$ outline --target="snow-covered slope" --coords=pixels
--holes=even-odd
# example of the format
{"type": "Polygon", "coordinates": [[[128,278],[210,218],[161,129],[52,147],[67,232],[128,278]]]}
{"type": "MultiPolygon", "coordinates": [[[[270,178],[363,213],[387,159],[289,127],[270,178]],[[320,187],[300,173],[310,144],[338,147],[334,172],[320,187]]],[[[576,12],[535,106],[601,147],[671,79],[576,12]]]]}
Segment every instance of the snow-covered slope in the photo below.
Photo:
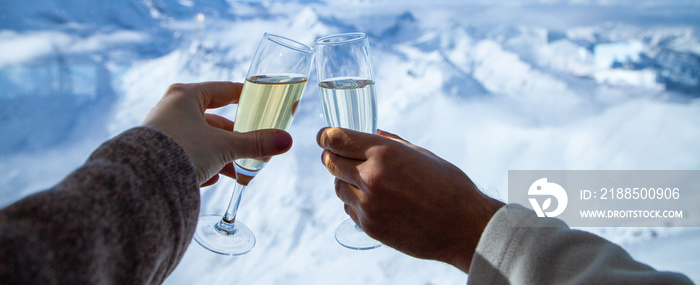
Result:
{"type": "MultiPolygon", "coordinates": [[[[215,80],[242,81],[260,36],[265,32],[281,34],[310,45],[318,37],[339,32],[364,31],[370,34],[379,100],[379,126],[431,150],[462,168],[490,195],[507,200],[507,169],[700,169],[700,41],[700,5],[695,1],[454,1],[303,1],[252,1],[136,0],[111,2],[34,0],[0,2],[0,11],[13,11],[0,17],[0,175],[0,207],[55,183],[80,164],[101,141],[139,124],[170,83],[215,80]]],[[[347,217],[332,189],[332,178],[319,162],[320,151],[313,139],[323,123],[313,74],[290,132],[296,141],[290,153],[275,158],[249,187],[238,215],[254,232],[259,240],[254,251],[239,257],[218,257],[194,243],[167,284],[431,284],[464,284],[468,276],[445,264],[411,258],[386,247],[368,251],[348,251],[333,240],[334,227],[347,217]]],[[[633,255],[659,269],[682,271],[698,282],[698,229],[589,229],[625,246],[633,255]]],[[[202,191],[202,213],[223,213],[233,182],[225,180],[202,191]]],[[[232,118],[235,106],[216,111],[232,118]]]]}

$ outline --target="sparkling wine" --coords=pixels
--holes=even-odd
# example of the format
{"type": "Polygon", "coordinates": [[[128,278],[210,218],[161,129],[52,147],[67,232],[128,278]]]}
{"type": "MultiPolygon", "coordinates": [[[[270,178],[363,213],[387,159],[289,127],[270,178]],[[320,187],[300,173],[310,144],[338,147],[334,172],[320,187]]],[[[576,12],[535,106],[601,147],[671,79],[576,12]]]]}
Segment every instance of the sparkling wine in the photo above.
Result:
{"type": "Polygon", "coordinates": [[[368,133],[376,133],[377,125],[377,116],[376,95],[374,87],[374,81],[370,80],[361,80],[350,78],[331,78],[319,84],[320,95],[325,119],[327,126],[334,127],[340,127],[368,133]]]}
{"type": "MultiPolygon", "coordinates": [[[[285,74],[281,75],[266,75],[252,76],[246,79],[239,100],[234,126],[234,132],[246,132],[263,129],[276,129],[287,130],[292,122],[295,111],[307,82],[307,78],[300,75],[285,74]]],[[[235,160],[234,164],[237,172],[237,179],[241,184],[246,185],[258,171],[264,167],[266,161],[255,159],[246,158],[235,160]]]]}

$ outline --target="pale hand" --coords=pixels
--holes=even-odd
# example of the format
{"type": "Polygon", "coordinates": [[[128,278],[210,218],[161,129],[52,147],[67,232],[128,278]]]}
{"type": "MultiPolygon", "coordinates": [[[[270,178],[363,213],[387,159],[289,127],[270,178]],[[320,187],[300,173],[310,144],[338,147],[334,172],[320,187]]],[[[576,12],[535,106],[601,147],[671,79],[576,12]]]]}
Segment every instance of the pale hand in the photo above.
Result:
{"type": "Polygon", "coordinates": [[[280,130],[263,130],[245,133],[233,133],[233,122],[221,116],[205,113],[206,109],[216,108],[238,102],[243,84],[228,82],[205,82],[190,84],[173,84],[154,108],[148,114],[142,125],[157,129],[169,135],[183,147],[194,165],[199,183],[205,185],[215,184],[219,173],[232,177],[236,177],[231,163],[234,159],[243,158],[264,158],[286,152],[292,146],[292,137],[287,133],[280,130]]]}

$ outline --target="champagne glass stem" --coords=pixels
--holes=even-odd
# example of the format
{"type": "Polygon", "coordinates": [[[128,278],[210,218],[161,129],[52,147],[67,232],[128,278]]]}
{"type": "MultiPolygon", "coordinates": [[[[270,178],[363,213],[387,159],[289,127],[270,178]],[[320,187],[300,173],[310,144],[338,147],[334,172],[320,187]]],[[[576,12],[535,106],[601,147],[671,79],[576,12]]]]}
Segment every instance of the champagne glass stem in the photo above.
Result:
{"type": "Polygon", "coordinates": [[[235,220],[237,211],[244,191],[246,186],[237,182],[234,189],[229,205],[224,215],[206,215],[200,217],[194,237],[195,241],[207,249],[213,252],[224,255],[240,255],[248,252],[255,246],[255,237],[251,230],[239,221],[235,220]]]}
{"type": "Polygon", "coordinates": [[[220,222],[216,224],[217,229],[225,231],[228,233],[233,234],[234,224],[237,213],[242,197],[242,195],[246,187],[246,186],[236,182],[235,184],[233,193],[225,214],[220,222]]]}

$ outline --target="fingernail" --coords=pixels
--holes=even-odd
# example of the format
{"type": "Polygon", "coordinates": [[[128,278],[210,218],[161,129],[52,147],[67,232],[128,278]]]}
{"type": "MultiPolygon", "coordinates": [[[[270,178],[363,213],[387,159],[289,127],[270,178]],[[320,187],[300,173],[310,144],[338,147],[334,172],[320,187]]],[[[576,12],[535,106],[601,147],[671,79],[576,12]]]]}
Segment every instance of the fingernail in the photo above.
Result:
{"type": "Polygon", "coordinates": [[[275,141],[277,149],[281,150],[288,149],[292,144],[292,140],[291,136],[285,133],[277,133],[275,137],[275,141]]]}

